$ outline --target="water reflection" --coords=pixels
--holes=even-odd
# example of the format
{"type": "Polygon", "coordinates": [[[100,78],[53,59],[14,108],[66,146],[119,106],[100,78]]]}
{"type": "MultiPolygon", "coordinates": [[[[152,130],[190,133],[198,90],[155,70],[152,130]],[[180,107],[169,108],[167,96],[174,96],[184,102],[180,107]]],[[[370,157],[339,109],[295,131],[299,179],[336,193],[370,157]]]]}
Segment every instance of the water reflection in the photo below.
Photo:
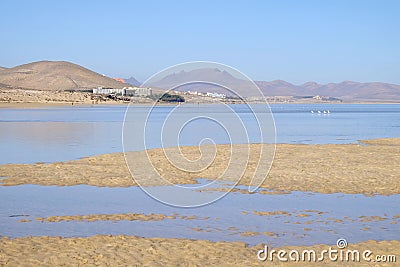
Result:
{"type": "MultiPolygon", "coordinates": [[[[399,239],[400,221],[399,213],[400,195],[367,197],[362,195],[332,194],[322,194],[303,192],[276,195],[231,193],[224,198],[208,206],[193,209],[175,208],[156,202],[137,187],[125,188],[101,188],[83,185],[79,186],[66,187],[23,185],[24,186],[0,187],[0,235],[14,237],[35,235],[76,236],[88,236],[98,234],[122,234],[149,237],[173,237],[207,239],[215,241],[243,241],[253,245],[263,242],[276,246],[283,245],[306,245],[331,242],[344,237],[350,242],[359,242],[371,239],[380,240],[399,239]],[[151,213],[171,215],[175,213],[180,215],[193,216],[200,218],[209,217],[207,220],[201,219],[186,220],[182,219],[155,221],[113,221],[41,223],[34,218],[58,215],[113,214],[118,213],[151,213]],[[21,219],[31,219],[31,222],[20,223],[21,217],[9,217],[13,215],[30,215],[21,219]]],[[[198,194],[213,194],[212,191],[198,194]]]]}
{"type": "MultiPolygon", "coordinates": [[[[99,154],[118,152],[122,151],[121,139],[122,131],[122,124],[126,108],[125,106],[97,106],[93,107],[75,107],[36,109],[0,109],[0,164],[9,163],[27,163],[64,161],[99,154]]],[[[275,119],[278,143],[302,143],[306,144],[343,143],[353,143],[361,139],[368,139],[399,136],[400,120],[400,105],[393,104],[379,105],[326,104],[312,105],[293,104],[281,105],[270,105],[275,119]],[[331,110],[329,115],[311,114],[311,110],[331,110]]],[[[250,141],[256,143],[259,138],[252,122],[253,117],[245,105],[232,105],[233,109],[247,125],[250,141]]],[[[204,132],[212,132],[214,125],[198,124],[184,135],[180,145],[198,145],[197,141],[204,132]]],[[[164,118],[174,107],[168,106],[161,106],[156,108],[154,117],[149,123],[149,128],[158,129],[164,118]]],[[[223,111],[218,105],[188,105],[188,113],[192,109],[197,112],[204,110],[210,113],[217,113],[223,111]]],[[[215,143],[227,143],[227,138],[223,135],[215,135],[215,143]]],[[[159,140],[157,132],[146,132],[148,140],[159,140]]],[[[148,109],[137,105],[133,111],[139,115],[148,109]]],[[[149,148],[153,148],[162,146],[158,141],[148,144],[149,148]]],[[[257,112],[262,112],[262,108],[255,105],[251,107],[257,112]]]]}

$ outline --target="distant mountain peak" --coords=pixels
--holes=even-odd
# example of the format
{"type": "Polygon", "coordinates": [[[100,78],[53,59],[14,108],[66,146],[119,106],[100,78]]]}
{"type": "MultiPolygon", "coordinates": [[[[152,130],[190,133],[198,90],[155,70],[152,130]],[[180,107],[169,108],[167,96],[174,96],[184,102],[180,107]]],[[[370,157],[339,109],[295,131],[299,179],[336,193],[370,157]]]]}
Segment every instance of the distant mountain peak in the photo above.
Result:
{"type": "Polygon", "coordinates": [[[320,84],[316,82],[312,81],[308,81],[310,82],[307,82],[299,86],[308,86],[312,85],[312,86],[316,85],[320,86],[320,84]]]}
{"type": "Polygon", "coordinates": [[[341,84],[360,84],[357,82],[347,80],[340,83],[341,84]]]}
{"type": "Polygon", "coordinates": [[[284,85],[294,86],[294,85],[286,81],[279,79],[278,80],[274,80],[269,83],[275,84],[284,85]]]}
{"type": "Polygon", "coordinates": [[[238,79],[234,77],[229,73],[223,70],[216,68],[199,68],[201,69],[196,69],[188,71],[182,70],[178,72],[175,72],[156,81],[151,80],[149,83],[150,86],[167,87],[178,84],[186,83],[190,83],[196,81],[202,81],[219,84],[223,81],[236,82],[243,82],[243,80],[238,79]]]}
{"type": "Polygon", "coordinates": [[[125,81],[126,83],[131,85],[134,86],[140,86],[141,84],[139,81],[132,76],[129,78],[125,79],[125,81]]]}
{"type": "Polygon", "coordinates": [[[321,85],[315,82],[311,81],[309,82],[307,82],[301,85],[300,86],[300,87],[311,90],[314,90],[320,87],[321,87],[321,85]]]}

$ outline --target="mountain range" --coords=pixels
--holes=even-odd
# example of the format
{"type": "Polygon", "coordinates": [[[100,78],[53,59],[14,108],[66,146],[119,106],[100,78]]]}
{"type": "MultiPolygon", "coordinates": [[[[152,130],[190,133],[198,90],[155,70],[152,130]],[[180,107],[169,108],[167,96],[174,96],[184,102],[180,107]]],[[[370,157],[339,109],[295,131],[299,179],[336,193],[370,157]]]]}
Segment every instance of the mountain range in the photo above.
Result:
{"type": "Polygon", "coordinates": [[[338,83],[319,84],[314,82],[308,82],[301,85],[296,85],[280,80],[270,82],[260,81],[255,82],[259,87],[265,96],[287,95],[294,96],[313,96],[318,95],[339,98],[345,101],[400,101],[400,85],[378,82],[371,82],[363,83],[350,81],[346,81],[338,83]]]}
{"type": "MultiPolygon", "coordinates": [[[[282,80],[277,80],[273,81],[254,81],[264,96],[294,96],[299,97],[320,95],[321,96],[338,98],[347,101],[400,101],[400,85],[380,82],[370,82],[364,83],[349,81],[337,83],[319,84],[315,82],[309,82],[299,85],[295,85],[282,80]]],[[[222,71],[217,69],[206,68],[189,71],[181,71],[177,73],[173,73],[159,80],[149,84],[151,86],[157,86],[163,88],[170,88],[175,85],[184,84],[174,89],[180,91],[214,92],[221,93],[228,95],[233,95],[230,91],[222,87],[213,84],[222,84],[233,89],[239,95],[243,97],[256,97],[261,95],[259,91],[255,90],[252,81],[248,81],[234,77],[226,71],[222,71]],[[204,79],[212,83],[203,83],[204,79]],[[191,84],[190,81],[198,81],[191,84]]]]}
{"type": "MultiPolygon", "coordinates": [[[[9,68],[0,67],[0,88],[17,88],[24,89],[57,90],[91,89],[97,87],[121,88],[130,85],[138,86],[141,84],[133,77],[129,78],[123,83],[112,78],[105,76],[73,63],[62,61],[40,61],[9,68]]],[[[319,84],[315,82],[307,82],[298,86],[282,80],[273,81],[254,81],[264,96],[294,96],[301,97],[318,95],[322,96],[339,98],[345,101],[385,101],[389,102],[400,101],[400,85],[380,82],[370,82],[364,83],[349,81],[337,83],[319,84]]],[[[253,82],[238,78],[223,70],[205,68],[188,71],[183,71],[171,74],[158,81],[152,82],[145,85],[161,88],[170,88],[174,85],[184,82],[188,83],[173,90],[184,91],[213,92],[230,94],[229,90],[214,84],[223,84],[234,89],[241,97],[253,97],[262,95],[255,90],[253,82]],[[203,81],[207,77],[208,84],[200,82],[192,83],[190,81],[203,81]]]]}

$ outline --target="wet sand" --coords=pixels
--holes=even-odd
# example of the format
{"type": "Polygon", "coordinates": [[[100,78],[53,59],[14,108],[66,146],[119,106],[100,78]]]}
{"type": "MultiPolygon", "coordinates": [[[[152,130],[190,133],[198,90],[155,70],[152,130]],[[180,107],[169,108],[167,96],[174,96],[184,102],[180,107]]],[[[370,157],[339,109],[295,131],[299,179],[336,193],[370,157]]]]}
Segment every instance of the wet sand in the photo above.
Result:
{"type": "Polygon", "coordinates": [[[103,220],[104,221],[119,221],[123,220],[132,221],[136,220],[143,221],[157,221],[167,219],[175,219],[177,216],[169,216],[162,214],[139,214],[128,213],[124,214],[101,214],[79,215],[73,215],[55,216],[51,216],[44,218],[36,218],[36,220],[43,222],[51,222],[74,221],[82,221],[91,222],[103,220]]]}
{"type": "MultiPolygon", "coordinates": [[[[359,193],[368,195],[379,194],[388,195],[400,193],[400,138],[361,141],[363,144],[349,144],[303,145],[277,144],[275,158],[269,175],[260,187],[283,193],[290,191],[309,191],[321,193],[347,193],[352,194],[359,193]]],[[[66,162],[26,164],[10,164],[0,165],[1,185],[6,186],[25,184],[68,186],[82,184],[97,186],[120,187],[136,186],[137,184],[132,178],[126,166],[123,153],[114,153],[95,156],[66,162]]],[[[210,166],[201,172],[185,172],[171,165],[161,149],[154,149],[143,152],[130,152],[133,157],[138,160],[146,160],[147,153],[155,167],[163,176],[171,182],[181,184],[195,184],[197,178],[213,179],[220,176],[226,169],[230,156],[230,147],[226,145],[218,145],[216,158],[210,166]]],[[[238,183],[242,185],[249,185],[258,160],[258,144],[250,145],[251,155],[243,177],[238,183]]],[[[187,158],[192,159],[199,157],[200,153],[198,147],[183,147],[182,152],[187,158]]],[[[233,155],[237,157],[246,156],[247,145],[239,145],[239,154],[233,155]]],[[[242,172],[241,168],[232,170],[242,172]]]]}
{"type": "MultiPolygon", "coordinates": [[[[137,265],[144,266],[267,266],[299,266],[300,262],[279,262],[275,256],[274,261],[263,262],[257,259],[257,252],[264,247],[262,243],[252,248],[241,242],[213,242],[201,240],[154,238],[143,238],[132,236],[116,236],[98,235],[93,237],[83,238],[40,237],[31,237],[11,239],[5,238],[0,238],[0,265],[13,266],[74,266],[89,265],[112,266],[133,266],[137,265]]],[[[400,241],[368,241],[357,244],[351,244],[344,250],[358,249],[361,253],[365,250],[371,250],[374,255],[396,255],[398,262],[400,253],[400,241]]],[[[323,266],[396,266],[396,263],[379,263],[360,261],[362,262],[332,262],[326,255],[323,266]]],[[[275,248],[271,247],[268,249],[284,249],[288,251],[294,249],[300,252],[304,249],[315,249],[318,254],[325,249],[329,249],[329,245],[316,245],[307,247],[287,247],[275,248]]],[[[306,266],[321,266],[322,262],[305,262],[306,266]]],[[[331,249],[338,249],[334,243],[331,249]]]]}
{"type": "MultiPolygon", "coordinates": [[[[171,215],[159,214],[147,214],[139,213],[141,214],[131,213],[124,213],[120,214],[100,214],[78,215],[73,215],[51,216],[43,218],[36,218],[37,221],[46,222],[52,222],[75,221],[83,221],[87,222],[104,221],[159,221],[168,219],[172,220],[176,219],[187,220],[206,220],[210,217],[199,217],[194,215],[190,216],[180,215],[175,213],[171,215]]],[[[20,222],[30,222],[30,220],[20,220],[20,222]]]]}

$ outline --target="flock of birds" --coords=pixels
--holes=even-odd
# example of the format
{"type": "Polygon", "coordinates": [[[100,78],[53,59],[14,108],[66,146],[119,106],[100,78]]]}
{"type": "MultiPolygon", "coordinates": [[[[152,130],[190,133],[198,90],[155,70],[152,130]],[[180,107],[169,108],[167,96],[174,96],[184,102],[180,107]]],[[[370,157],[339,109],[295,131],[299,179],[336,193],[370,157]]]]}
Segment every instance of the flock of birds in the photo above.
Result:
{"type": "Polygon", "coordinates": [[[321,111],[320,110],[316,111],[311,110],[311,113],[314,114],[314,113],[319,114],[330,114],[330,111],[329,110],[325,110],[321,111]]]}

